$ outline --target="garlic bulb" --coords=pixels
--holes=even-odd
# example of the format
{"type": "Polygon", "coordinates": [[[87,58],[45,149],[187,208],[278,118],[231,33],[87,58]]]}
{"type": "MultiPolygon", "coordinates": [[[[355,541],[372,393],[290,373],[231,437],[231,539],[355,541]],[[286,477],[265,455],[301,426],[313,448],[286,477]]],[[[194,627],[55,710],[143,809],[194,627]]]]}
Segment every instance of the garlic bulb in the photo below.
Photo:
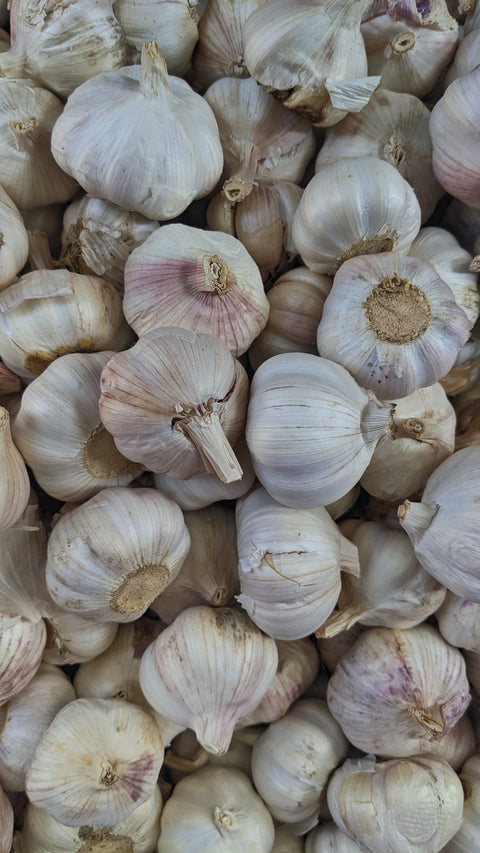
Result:
{"type": "Polygon", "coordinates": [[[182,611],[172,624],[163,630],[156,641],[147,648],[140,663],[140,684],[147,700],[156,710],[168,718],[194,730],[199,742],[209,752],[220,755],[228,749],[236,724],[256,708],[275,675],[278,659],[275,641],[261,632],[243,612],[230,608],[212,608],[197,606],[182,611]]]}
{"type": "Polygon", "coordinates": [[[42,662],[35,675],[23,690],[0,708],[0,781],[6,791],[23,791],[25,786],[25,776],[37,745],[55,716],[62,707],[77,698],[71,682],[59,668],[42,662]]]}
{"type": "Polygon", "coordinates": [[[254,745],[252,753],[252,773],[255,786],[275,819],[298,826],[298,834],[302,834],[316,824],[328,777],[347,754],[348,744],[339,726],[329,712],[325,702],[315,699],[301,699],[281,719],[271,723],[254,745]]]}
{"type": "Polygon", "coordinates": [[[397,510],[400,523],[411,539],[417,558],[425,569],[436,579],[459,597],[480,602],[480,588],[478,572],[478,545],[479,535],[477,504],[480,499],[479,487],[480,477],[480,445],[474,445],[457,451],[437,467],[428,480],[420,502],[405,501],[397,510]]]}
{"type": "Polygon", "coordinates": [[[139,806],[125,820],[110,826],[86,825],[78,827],[65,826],[45,811],[29,803],[25,813],[25,819],[21,834],[21,853],[70,853],[74,850],[78,853],[137,853],[153,853],[157,842],[160,828],[160,819],[163,803],[159,785],[154,788],[152,796],[139,806]]]}
{"type": "Polygon", "coordinates": [[[84,826],[90,824],[110,826],[128,818],[143,803],[153,795],[164,752],[163,746],[152,716],[132,703],[98,699],[77,699],[61,709],[48,728],[37,747],[26,778],[26,791],[30,801],[67,826],[84,826]]]}
{"type": "Polygon", "coordinates": [[[436,611],[443,601],[446,590],[425,571],[417,560],[408,536],[401,530],[392,530],[376,522],[365,522],[360,524],[350,538],[358,550],[360,570],[358,575],[344,574],[337,608],[316,632],[318,636],[328,637],[349,628],[358,621],[365,625],[393,628],[410,628],[420,623],[436,611]]]}
{"type": "Polygon", "coordinates": [[[361,156],[371,156],[379,158],[391,164],[413,188],[421,208],[423,222],[431,216],[443,191],[433,173],[432,160],[432,144],[429,132],[430,113],[426,106],[415,96],[402,92],[394,92],[379,88],[374,92],[366,106],[358,113],[348,115],[338,124],[326,131],[325,139],[315,162],[315,171],[344,157],[361,156]]]}
{"type": "Polygon", "coordinates": [[[223,341],[235,357],[244,353],[266,324],[269,308],[258,267],[239,240],[221,232],[211,232],[181,224],[170,224],[157,229],[143,244],[133,251],[125,265],[125,290],[123,304],[124,314],[129,324],[139,336],[160,326],[176,326],[211,335],[223,341]]]}
{"type": "Polygon", "coordinates": [[[480,603],[460,598],[451,592],[447,592],[444,602],[435,615],[441,635],[450,643],[458,648],[467,649],[480,655],[480,603]]]}
{"type": "Polygon", "coordinates": [[[110,622],[98,622],[91,619],[86,619],[74,612],[62,610],[50,599],[48,616],[45,620],[47,635],[43,656],[44,661],[61,666],[89,661],[103,653],[112,643],[119,627],[118,623],[110,622]]]}
{"type": "Polygon", "coordinates": [[[472,323],[456,302],[452,292],[429,263],[400,253],[386,252],[380,254],[360,256],[345,262],[335,276],[332,288],[326,300],[317,332],[317,347],[322,356],[343,365],[362,387],[372,390],[381,398],[390,400],[407,396],[419,388],[431,385],[443,377],[453,365],[460,349],[468,339],[472,323]]]}
{"type": "Polygon", "coordinates": [[[28,235],[19,210],[0,185],[0,291],[10,285],[27,261],[29,250],[28,235]]]}
{"type": "Polygon", "coordinates": [[[460,772],[460,781],[462,785],[465,799],[461,824],[457,832],[445,846],[442,850],[446,853],[470,853],[478,844],[480,825],[479,780],[480,755],[476,754],[468,758],[460,772]]]}
{"type": "Polygon", "coordinates": [[[432,110],[430,125],[430,130],[433,146],[433,168],[438,181],[447,192],[474,208],[480,208],[480,158],[478,154],[478,140],[480,67],[470,73],[454,80],[432,110]]]}
{"type": "Polygon", "coordinates": [[[179,573],[149,606],[167,624],[171,623],[183,609],[197,605],[226,606],[240,589],[237,568],[237,542],[234,512],[232,508],[218,504],[214,504],[208,507],[184,514],[185,525],[190,535],[190,548],[184,559],[179,573]]]}
{"type": "Polygon", "coordinates": [[[186,775],[190,775],[206,765],[228,768],[236,768],[243,771],[251,781],[251,754],[254,743],[264,730],[263,726],[258,725],[235,729],[229,749],[224,753],[220,755],[209,753],[199,744],[193,732],[187,729],[176,736],[173,741],[171,748],[166,752],[164,765],[168,768],[169,779],[175,784],[186,775]]]}
{"type": "Polygon", "coordinates": [[[244,773],[234,768],[205,767],[179,781],[165,805],[161,818],[158,853],[229,853],[270,853],[274,840],[273,820],[268,810],[244,773]]]}
{"type": "Polygon", "coordinates": [[[214,187],[221,174],[223,158],[216,122],[210,107],[183,79],[168,76],[166,66],[155,42],[149,42],[143,46],[141,65],[124,67],[113,73],[97,76],[76,89],[54,127],[52,135],[52,153],[62,169],[76,178],[86,192],[125,209],[158,220],[172,219],[182,213],[193,200],[207,195],[214,187]],[[111,134],[118,140],[112,149],[111,134]],[[104,133],[105,125],[110,129],[108,135],[104,133]],[[155,137],[157,145],[150,145],[155,137]]]}
{"type": "Polygon", "coordinates": [[[18,520],[27,507],[30,494],[30,482],[24,460],[13,442],[10,427],[10,416],[8,411],[0,405],[0,468],[2,475],[0,483],[0,530],[10,527],[18,520]]]}
{"type": "Polygon", "coordinates": [[[316,145],[315,137],[310,123],[307,119],[288,111],[253,79],[238,79],[227,77],[214,82],[205,93],[205,99],[212,109],[218,124],[224,156],[224,180],[222,191],[227,200],[233,203],[241,201],[249,195],[255,182],[273,184],[283,181],[300,183],[316,145]]]}
{"type": "Polygon", "coordinates": [[[438,853],[457,831],[461,823],[464,797],[460,780],[447,762],[423,756],[379,762],[371,756],[355,760],[348,760],[333,774],[327,789],[328,804],[337,825],[364,850],[381,853],[438,853]]]}
{"type": "Polygon", "coordinates": [[[103,352],[90,354],[78,353],[64,355],[52,362],[24,391],[19,411],[12,426],[14,440],[41,487],[50,495],[61,500],[81,501],[90,497],[106,486],[126,485],[142,472],[143,468],[122,456],[115,446],[112,438],[101,422],[99,413],[100,381],[101,371],[113,353],[103,352]]]}
{"type": "Polygon", "coordinates": [[[305,848],[305,853],[323,853],[327,850],[331,853],[357,853],[365,849],[361,847],[340,829],[337,825],[332,822],[326,822],[311,830],[306,837],[305,848]]]}
{"type": "Polygon", "coordinates": [[[0,395],[14,394],[21,391],[21,383],[19,377],[10,370],[7,366],[0,362],[0,395]]]}
{"type": "Polygon", "coordinates": [[[12,806],[7,796],[0,787],[0,853],[10,853],[12,847],[12,843],[14,827],[14,814],[12,806]]]}
{"type": "Polygon", "coordinates": [[[0,70],[3,77],[27,77],[39,81],[41,85],[63,98],[67,98],[81,83],[99,73],[119,68],[124,64],[126,56],[125,39],[120,25],[112,13],[111,0],[82,0],[81,5],[65,0],[55,0],[53,7],[49,0],[39,0],[32,6],[31,0],[17,0],[12,5],[10,17],[11,49],[0,57],[0,70]]]}
{"type": "Polygon", "coordinates": [[[61,245],[62,222],[65,205],[58,203],[21,210],[21,214],[30,240],[31,236],[31,232],[39,231],[46,236],[50,252],[55,255],[60,251],[61,245]]]}
{"type": "Polygon", "coordinates": [[[388,757],[401,757],[424,753],[438,754],[437,747],[444,735],[448,734],[466,711],[470,697],[463,656],[459,650],[449,645],[433,627],[424,623],[413,628],[401,630],[378,627],[365,630],[338,662],[327,688],[327,702],[331,712],[352,744],[361,750],[388,757]]]}
{"type": "Polygon", "coordinates": [[[0,707],[23,690],[39,668],[46,639],[46,627],[42,620],[34,622],[29,621],[21,617],[0,613],[0,707]]]}
{"type": "Polygon", "coordinates": [[[132,344],[134,337],[123,316],[121,297],[111,284],[95,276],[80,275],[63,269],[42,269],[28,273],[0,293],[0,355],[3,361],[27,383],[35,378],[56,358],[71,352],[98,352],[104,350],[121,351],[132,344]]]}
{"type": "Polygon", "coordinates": [[[135,620],[145,612],[150,604],[178,573],[190,547],[190,537],[179,506],[170,498],[153,489],[117,487],[103,490],[58,520],[49,538],[46,578],[50,595],[61,608],[74,611],[90,618],[121,623],[135,620]]]}
{"type": "Polygon", "coordinates": [[[173,327],[161,327],[146,333],[130,350],[113,356],[102,371],[101,384],[100,414],[106,429],[113,435],[117,449],[132,460],[155,472],[186,479],[194,474],[215,473],[224,483],[240,479],[242,472],[232,449],[242,432],[247,406],[248,381],[245,369],[231,355],[226,345],[213,336],[173,327]]]}
{"type": "Polygon", "coordinates": [[[397,502],[422,491],[430,475],[441,462],[454,452],[455,446],[455,434],[456,420],[455,411],[439,382],[424,388],[420,388],[403,398],[390,401],[393,405],[389,435],[377,444],[369,464],[359,482],[369,494],[390,502],[397,502]]]}
{"type": "Polygon", "coordinates": [[[158,228],[160,224],[137,213],[121,209],[103,200],[84,195],[66,207],[63,217],[62,251],[59,263],[72,271],[90,275],[96,275],[113,284],[122,292],[124,279],[124,267],[130,253],[158,228]]]}
{"type": "Polygon", "coordinates": [[[391,164],[373,157],[349,157],[322,167],[307,185],[296,213],[293,225],[293,240],[305,264],[316,272],[333,275],[345,261],[359,255],[407,251],[420,227],[421,211],[414,190],[391,164]]]}
{"type": "Polygon", "coordinates": [[[127,43],[128,64],[137,64],[140,60],[143,43],[154,37],[165,60],[169,74],[183,76],[188,69],[193,51],[198,39],[196,0],[146,0],[113,0],[113,11],[125,34],[127,43]]]}
{"type": "Polygon", "coordinates": [[[471,445],[480,443],[480,423],[479,419],[480,409],[480,377],[478,377],[475,383],[457,396],[454,402],[454,406],[457,420],[456,427],[455,448],[459,450],[471,445]]]}
{"type": "Polygon", "coordinates": [[[465,35],[459,44],[453,59],[446,72],[443,79],[444,90],[456,79],[475,70],[479,63],[480,35],[479,29],[475,29],[465,35]]]}
{"type": "Polygon", "coordinates": [[[320,320],[325,300],[331,287],[331,279],[314,272],[305,267],[297,267],[279,277],[267,294],[270,309],[266,327],[252,343],[248,352],[249,363],[255,369],[268,358],[279,353],[298,351],[317,354],[316,341],[316,330],[320,320]]]}
{"type": "Polygon", "coordinates": [[[0,599],[2,612],[15,614],[33,623],[50,614],[50,605],[45,579],[46,549],[46,533],[36,505],[29,504],[18,520],[16,524],[0,532],[0,599]]]}
{"type": "Polygon", "coordinates": [[[318,506],[311,509],[294,509],[280,505],[263,488],[259,488],[237,502],[236,513],[238,537],[239,570],[241,593],[237,598],[257,626],[276,639],[295,640],[309,635],[323,624],[333,610],[340,592],[340,570],[358,575],[360,570],[357,549],[344,538],[324,507],[318,506]]]}
{"type": "Polygon", "coordinates": [[[357,622],[349,629],[344,630],[330,638],[317,637],[316,642],[317,646],[320,652],[322,662],[329,671],[332,672],[343,655],[352,647],[356,640],[365,629],[361,624],[357,622]]]}
{"type": "Polygon", "coordinates": [[[273,9],[268,3],[260,7],[249,16],[242,30],[245,48],[245,63],[252,77],[283,101],[286,107],[297,110],[319,126],[335,124],[349,111],[360,111],[378,84],[378,78],[367,78],[367,60],[364,42],[360,33],[361,18],[369,4],[369,0],[350,2],[343,0],[330,0],[328,5],[318,0],[297,3],[290,0],[279,0],[273,9]]]}
{"type": "Polygon", "coordinates": [[[369,462],[376,444],[388,429],[391,409],[380,405],[372,395],[360,388],[344,368],[326,359],[303,353],[287,353],[274,356],[260,366],[253,377],[246,429],[246,437],[257,477],[274,499],[287,506],[316,507],[329,503],[344,495],[358,482],[369,462]]]}

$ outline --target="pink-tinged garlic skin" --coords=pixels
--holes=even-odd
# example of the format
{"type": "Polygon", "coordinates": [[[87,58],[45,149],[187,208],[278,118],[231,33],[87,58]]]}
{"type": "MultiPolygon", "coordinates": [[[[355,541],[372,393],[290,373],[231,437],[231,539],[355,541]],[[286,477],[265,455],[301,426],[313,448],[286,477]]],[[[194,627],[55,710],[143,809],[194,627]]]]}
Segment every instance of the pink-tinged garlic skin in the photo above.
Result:
{"type": "Polygon", "coordinates": [[[33,677],[41,663],[42,655],[46,640],[46,627],[43,621],[31,622],[19,617],[0,614],[0,705],[4,704],[21,691],[33,677]]]}
{"type": "Polygon", "coordinates": [[[437,754],[436,745],[445,733],[449,732],[465,712],[471,699],[464,660],[460,651],[450,646],[431,625],[422,624],[411,629],[399,630],[384,628],[372,628],[362,633],[353,646],[340,660],[328,684],[327,701],[331,712],[352,744],[362,750],[386,757],[400,757],[424,753],[437,754]]]}

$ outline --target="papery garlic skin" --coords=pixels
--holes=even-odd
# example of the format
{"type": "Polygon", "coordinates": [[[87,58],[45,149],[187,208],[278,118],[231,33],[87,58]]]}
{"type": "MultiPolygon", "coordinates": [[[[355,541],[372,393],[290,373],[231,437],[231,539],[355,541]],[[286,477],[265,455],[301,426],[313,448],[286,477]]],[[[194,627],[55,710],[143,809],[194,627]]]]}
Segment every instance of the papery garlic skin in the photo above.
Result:
{"type": "Polygon", "coordinates": [[[98,699],[77,699],[64,707],[56,716],[38,745],[26,777],[26,791],[31,802],[68,826],[83,826],[89,824],[109,826],[127,819],[138,807],[153,795],[164,752],[163,745],[152,717],[142,709],[130,703],[98,699]]]}
{"type": "Polygon", "coordinates": [[[43,621],[30,622],[20,617],[0,613],[0,706],[4,704],[19,693],[31,680],[40,666],[42,654],[46,639],[46,628],[43,621]]]}
{"type": "Polygon", "coordinates": [[[85,618],[72,611],[65,611],[58,607],[54,602],[50,600],[48,616],[45,620],[47,635],[43,656],[44,661],[61,666],[90,661],[103,653],[112,643],[119,627],[119,623],[109,622],[100,622],[85,618]]]}
{"type": "Polygon", "coordinates": [[[14,827],[14,815],[13,808],[10,801],[4,792],[0,787],[0,853],[11,853],[14,827]]]}
{"type": "Polygon", "coordinates": [[[243,612],[230,608],[212,608],[197,606],[182,611],[172,624],[163,630],[157,640],[145,650],[140,666],[140,684],[147,700],[157,711],[168,718],[194,730],[198,740],[209,753],[221,754],[228,749],[236,723],[256,708],[275,675],[278,661],[278,653],[274,640],[261,632],[243,612]]]}
{"type": "Polygon", "coordinates": [[[480,38],[479,28],[475,29],[467,34],[464,26],[464,36],[458,46],[453,59],[446,72],[443,79],[444,90],[456,79],[465,75],[474,70],[478,65],[480,38]]]}
{"type": "Polygon", "coordinates": [[[214,187],[221,173],[223,158],[216,122],[210,107],[183,79],[168,76],[165,63],[154,41],[143,46],[141,66],[130,66],[96,77],[76,89],[54,127],[52,135],[52,153],[62,169],[76,178],[86,192],[118,206],[156,220],[172,219],[182,213],[193,200],[207,195],[214,187]],[[157,138],[160,144],[152,150],[151,138],[157,138]],[[118,141],[112,150],[111,138],[112,132],[118,141]],[[110,129],[110,134],[105,134],[105,125],[110,129]],[[94,100],[95,110],[90,109],[94,100]]]}
{"type": "Polygon", "coordinates": [[[462,822],[456,834],[443,849],[447,853],[468,853],[476,847],[478,841],[480,826],[479,777],[479,766],[480,762],[478,754],[474,754],[466,761],[459,774],[465,797],[462,822]]]}
{"type": "Polygon", "coordinates": [[[160,50],[166,62],[169,74],[182,77],[188,69],[193,51],[198,39],[196,0],[151,0],[113,0],[113,11],[126,36],[127,44],[128,64],[139,64],[142,47],[145,42],[153,38],[157,41],[160,50]]]}
{"type": "Polygon", "coordinates": [[[423,753],[436,754],[436,742],[449,732],[466,711],[470,700],[470,695],[464,660],[459,650],[450,646],[432,626],[423,623],[413,628],[401,630],[382,628],[371,628],[361,634],[352,647],[338,662],[327,688],[327,702],[331,712],[352,744],[365,751],[388,757],[401,757],[423,753]]]}
{"type": "Polygon", "coordinates": [[[370,757],[347,761],[333,774],[327,789],[328,804],[337,825],[364,850],[377,853],[439,853],[461,825],[464,798],[460,780],[447,762],[425,756],[415,756],[411,758],[377,762],[370,757]]]}
{"type": "Polygon", "coordinates": [[[274,826],[270,813],[244,773],[237,769],[205,767],[179,781],[162,812],[160,837],[157,849],[158,853],[235,853],[270,853],[274,840],[274,826]]]}
{"type": "Polygon", "coordinates": [[[27,232],[19,210],[4,190],[0,186],[0,232],[1,236],[0,255],[0,292],[12,283],[15,277],[21,270],[27,261],[29,250],[29,245],[27,232]]]}
{"type": "Polygon", "coordinates": [[[460,598],[451,592],[447,592],[445,600],[435,615],[441,633],[447,641],[458,648],[467,649],[480,655],[480,603],[460,598]]]}
{"type": "Polygon", "coordinates": [[[3,613],[15,614],[34,623],[50,614],[50,604],[45,579],[46,549],[46,532],[37,506],[30,503],[15,524],[0,532],[0,593],[1,609],[3,613]]]}
{"type": "Polygon", "coordinates": [[[421,211],[414,190],[391,164],[373,157],[349,157],[323,166],[310,181],[305,190],[295,216],[292,234],[294,242],[306,266],[319,273],[334,275],[343,262],[356,256],[388,252],[406,252],[420,229],[421,211]]]}
{"type": "Polygon", "coordinates": [[[332,822],[328,822],[316,827],[309,832],[306,838],[305,845],[305,853],[323,853],[327,850],[331,853],[357,853],[365,849],[361,847],[340,829],[337,825],[332,822]]]}
{"type": "Polygon", "coordinates": [[[30,482],[24,460],[13,442],[11,433],[9,412],[0,405],[0,469],[2,473],[0,485],[0,531],[13,525],[21,516],[27,506],[30,494],[30,482]]]}

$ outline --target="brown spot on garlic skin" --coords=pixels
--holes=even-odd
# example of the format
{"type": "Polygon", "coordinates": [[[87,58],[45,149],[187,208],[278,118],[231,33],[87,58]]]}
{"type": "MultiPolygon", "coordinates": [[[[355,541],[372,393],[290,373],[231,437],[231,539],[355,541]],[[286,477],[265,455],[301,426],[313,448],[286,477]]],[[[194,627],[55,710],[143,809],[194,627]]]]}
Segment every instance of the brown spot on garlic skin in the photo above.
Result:
{"type": "Polygon", "coordinates": [[[401,278],[398,274],[393,273],[386,276],[379,284],[374,287],[363,304],[368,321],[369,327],[379,339],[388,343],[399,344],[408,343],[420,337],[430,325],[432,317],[432,310],[430,302],[424,291],[408,279],[401,278]]]}
{"type": "MultiPolygon", "coordinates": [[[[27,370],[38,375],[42,373],[52,362],[63,355],[68,354],[72,351],[70,347],[58,347],[58,349],[49,351],[40,350],[26,355],[24,365],[27,370]]],[[[93,352],[97,351],[97,347],[92,339],[79,339],[76,344],[76,352],[93,352]]]]}
{"type": "Polygon", "coordinates": [[[56,653],[60,656],[64,664],[71,664],[75,663],[74,659],[65,645],[59,632],[58,629],[53,621],[49,619],[44,619],[47,631],[47,637],[45,647],[46,650],[51,650],[55,649],[56,653]]]}
{"type": "Polygon", "coordinates": [[[128,574],[118,588],[111,594],[111,608],[120,613],[133,613],[143,610],[165,589],[170,579],[170,572],[161,562],[139,567],[139,568],[128,574]]]}
{"type": "Polygon", "coordinates": [[[130,472],[134,475],[139,474],[144,470],[142,466],[127,459],[117,449],[112,435],[105,428],[101,422],[92,432],[83,447],[83,461],[87,470],[92,476],[100,479],[130,472]]]}
{"type": "Polygon", "coordinates": [[[132,839],[127,836],[113,834],[109,827],[101,829],[88,826],[81,826],[78,831],[78,837],[83,843],[74,853],[134,853],[134,848],[132,839]]]}

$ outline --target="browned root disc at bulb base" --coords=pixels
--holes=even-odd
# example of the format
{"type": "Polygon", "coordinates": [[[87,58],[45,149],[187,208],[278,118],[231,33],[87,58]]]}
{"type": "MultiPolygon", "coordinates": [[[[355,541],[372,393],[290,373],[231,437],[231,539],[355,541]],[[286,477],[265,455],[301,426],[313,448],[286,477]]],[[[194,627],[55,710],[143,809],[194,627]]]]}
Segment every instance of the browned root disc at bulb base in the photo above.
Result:
{"type": "Polygon", "coordinates": [[[363,304],[368,319],[369,327],[379,339],[388,343],[400,344],[410,342],[421,336],[429,326],[432,318],[432,311],[430,301],[422,289],[415,285],[408,279],[403,279],[397,274],[390,274],[375,286],[363,304]]]}

